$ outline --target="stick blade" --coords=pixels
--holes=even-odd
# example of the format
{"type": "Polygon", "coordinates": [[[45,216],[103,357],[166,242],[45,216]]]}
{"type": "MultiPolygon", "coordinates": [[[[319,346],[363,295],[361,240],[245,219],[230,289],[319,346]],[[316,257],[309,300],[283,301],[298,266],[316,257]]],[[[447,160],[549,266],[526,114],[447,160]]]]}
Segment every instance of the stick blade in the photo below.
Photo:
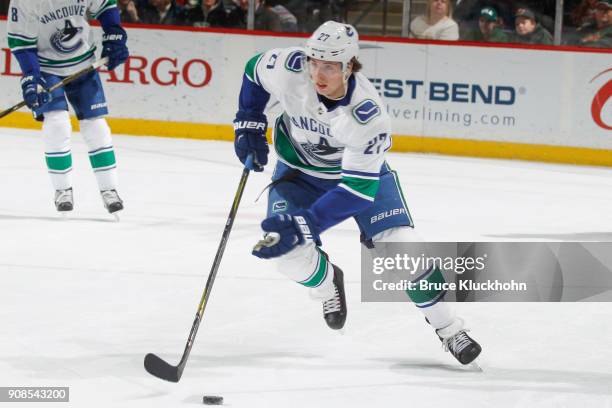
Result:
{"type": "Polygon", "coordinates": [[[169,364],[155,354],[150,353],[145,356],[144,363],[145,370],[152,375],[161,379],[171,382],[177,383],[180,379],[180,374],[178,367],[169,364]]]}

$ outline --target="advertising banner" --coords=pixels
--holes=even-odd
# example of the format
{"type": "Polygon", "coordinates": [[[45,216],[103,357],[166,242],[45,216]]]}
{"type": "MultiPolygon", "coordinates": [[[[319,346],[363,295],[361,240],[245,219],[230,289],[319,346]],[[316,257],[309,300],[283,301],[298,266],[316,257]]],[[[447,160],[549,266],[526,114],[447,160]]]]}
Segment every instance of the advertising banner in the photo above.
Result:
{"type": "MultiPolygon", "coordinates": [[[[441,146],[454,140],[497,143],[504,150],[509,144],[592,149],[612,157],[612,61],[610,52],[583,52],[564,49],[557,51],[549,50],[442,44],[377,39],[361,42],[361,59],[366,74],[378,90],[391,119],[396,142],[404,137],[433,141],[441,146]]],[[[252,55],[273,48],[304,44],[305,37],[217,32],[188,29],[128,28],[131,60],[111,73],[102,71],[111,118],[176,123],[186,126],[204,124],[222,126],[220,132],[231,138],[231,123],[235,113],[245,63],[252,55]]],[[[20,100],[19,69],[6,44],[6,21],[0,21],[0,103],[4,110],[20,100]]],[[[579,156],[583,151],[565,150],[564,155],[579,156]]],[[[471,145],[463,142],[463,154],[470,154],[471,145]]],[[[127,133],[138,130],[136,121],[131,128],[119,129],[127,133]]],[[[472,154],[477,155],[483,144],[476,144],[472,154]]],[[[546,158],[547,150],[541,150],[538,157],[546,158]]],[[[100,30],[95,28],[93,37],[100,38],[100,30]]],[[[572,162],[572,157],[566,158],[561,161],[572,162]]],[[[154,135],[155,126],[148,129],[154,135]]]]}

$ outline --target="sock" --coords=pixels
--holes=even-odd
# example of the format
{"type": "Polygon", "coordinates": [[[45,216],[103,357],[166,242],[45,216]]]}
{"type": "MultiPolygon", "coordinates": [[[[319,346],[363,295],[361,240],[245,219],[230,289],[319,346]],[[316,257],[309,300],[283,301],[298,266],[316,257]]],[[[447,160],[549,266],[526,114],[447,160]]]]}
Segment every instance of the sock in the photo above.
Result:
{"type": "Polygon", "coordinates": [[[310,293],[313,298],[323,300],[331,299],[335,293],[333,283],[333,267],[323,254],[314,243],[309,243],[304,245],[299,246],[279,259],[278,264],[279,271],[286,276],[302,285],[311,289],[310,293]]]}
{"type": "Polygon", "coordinates": [[[117,185],[117,174],[115,153],[112,143],[110,128],[103,118],[98,118],[89,120],[80,120],[81,132],[89,150],[89,159],[101,191],[105,190],[116,189],[117,185]]]}
{"type": "Polygon", "coordinates": [[[55,190],[64,190],[72,187],[72,158],[70,141],[71,129],[71,125],[69,115],[67,111],[53,111],[44,113],[44,119],[42,127],[42,134],[45,147],[45,158],[52,185],[55,190]]]}

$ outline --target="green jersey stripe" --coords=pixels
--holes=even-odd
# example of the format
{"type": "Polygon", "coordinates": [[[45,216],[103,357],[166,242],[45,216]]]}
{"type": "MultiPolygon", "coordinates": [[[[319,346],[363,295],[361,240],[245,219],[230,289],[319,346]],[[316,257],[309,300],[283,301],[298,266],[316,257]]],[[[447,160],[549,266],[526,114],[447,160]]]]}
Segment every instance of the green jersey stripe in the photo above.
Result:
{"type": "Polygon", "coordinates": [[[263,54],[264,53],[260,53],[251,58],[247,63],[245,67],[245,73],[247,77],[250,81],[259,85],[260,85],[256,80],[257,75],[256,74],[256,68],[258,61],[262,58],[263,54]]]}
{"type": "Polygon", "coordinates": [[[370,198],[373,199],[375,198],[379,188],[380,181],[377,179],[365,179],[361,178],[344,176],[342,179],[341,184],[343,184],[350,189],[370,198]]]}
{"type": "Polygon", "coordinates": [[[22,48],[36,47],[37,45],[37,40],[26,40],[15,38],[9,37],[8,40],[8,44],[10,49],[12,50],[18,47],[24,49],[22,48]]]}
{"type": "Polygon", "coordinates": [[[63,60],[54,60],[45,58],[39,56],[39,61],[41,65],[48,66],[52,67],[52,66],[68,64],[82,62],[88,59],[93,55],[96,50],[96,46],[92,46],[88,51],[81,55],[69,59],[63,60]]]}

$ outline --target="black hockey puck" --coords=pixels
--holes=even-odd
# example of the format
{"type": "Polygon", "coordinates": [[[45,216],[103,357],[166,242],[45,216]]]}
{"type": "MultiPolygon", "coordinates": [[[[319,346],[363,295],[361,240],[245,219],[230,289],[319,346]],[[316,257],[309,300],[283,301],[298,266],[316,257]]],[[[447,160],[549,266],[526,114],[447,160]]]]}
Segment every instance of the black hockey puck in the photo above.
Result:
{"type": "Polygon", "coordinates": [[[221,396],[216,396],[204,395],[203,398],[203,404],[208,405],[222,405],[223,403],[223,397],[221,396]]]}

